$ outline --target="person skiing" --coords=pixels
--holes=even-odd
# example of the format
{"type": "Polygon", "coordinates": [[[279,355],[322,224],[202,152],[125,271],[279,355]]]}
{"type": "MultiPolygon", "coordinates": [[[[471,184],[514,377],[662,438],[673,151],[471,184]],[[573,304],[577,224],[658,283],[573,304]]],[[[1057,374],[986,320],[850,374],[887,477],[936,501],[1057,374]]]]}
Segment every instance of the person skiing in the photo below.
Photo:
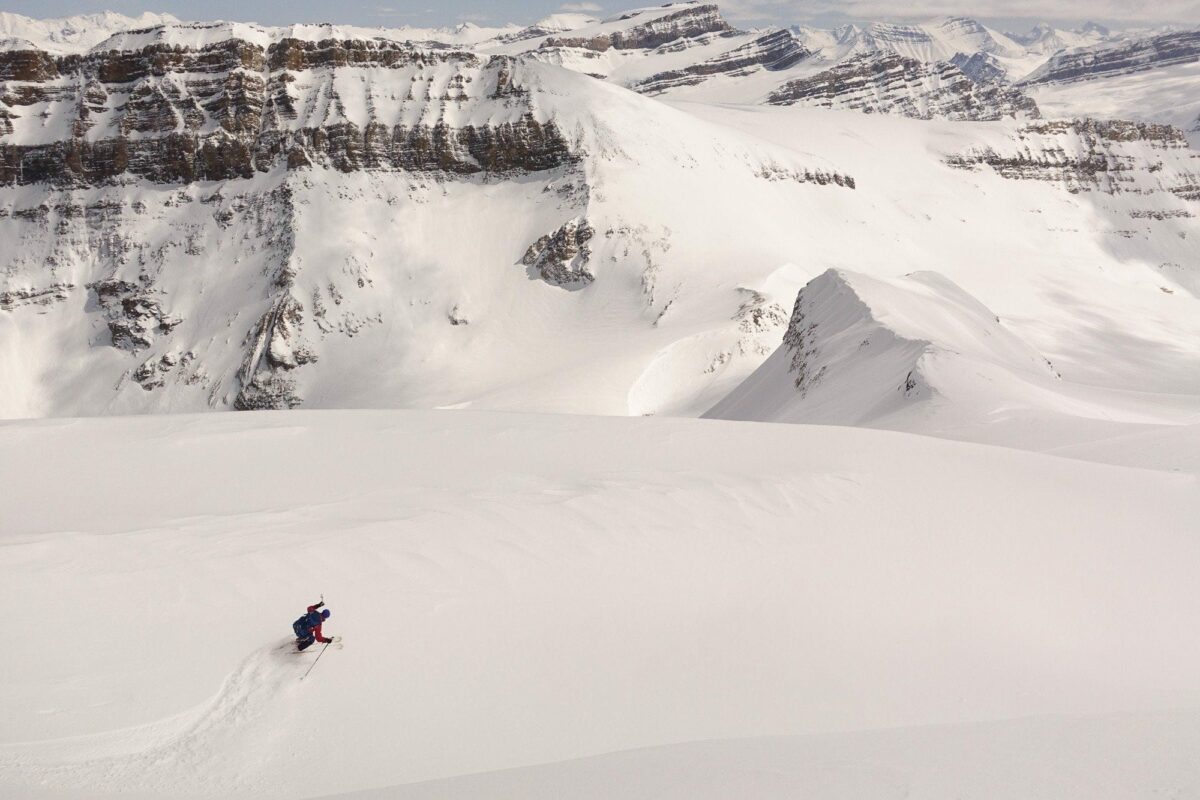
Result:
{"type": "Polygon", "coordinates": [[[296,644],[299,651],[303,651],[315,642],[327,644],[332,642],[333,638],[327,638],[322,635],[322,623],[331,616],[328,608],[321,610],[324,605],[323,599],[316,604],[308,606],[306,613],[294,622],[293,629],[296,636],[296,644]]]}

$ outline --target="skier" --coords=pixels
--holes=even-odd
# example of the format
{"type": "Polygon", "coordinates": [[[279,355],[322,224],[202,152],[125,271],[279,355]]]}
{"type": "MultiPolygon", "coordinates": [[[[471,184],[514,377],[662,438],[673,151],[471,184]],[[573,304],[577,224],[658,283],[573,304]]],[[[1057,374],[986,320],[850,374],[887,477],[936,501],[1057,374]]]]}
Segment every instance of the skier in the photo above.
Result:
{"type": "Polygon", "coordinates": [[[308,606],[305,614],[294,622],[293,629],[296,636],[296,644],[299,651],[303,651],[314,643],[314,641],[326,644],[331,643],[334,639],[322,637],[322,623],[330,617],[329,609],[320,610],[325,605],[323,599],[316,604],[308,606]]]}

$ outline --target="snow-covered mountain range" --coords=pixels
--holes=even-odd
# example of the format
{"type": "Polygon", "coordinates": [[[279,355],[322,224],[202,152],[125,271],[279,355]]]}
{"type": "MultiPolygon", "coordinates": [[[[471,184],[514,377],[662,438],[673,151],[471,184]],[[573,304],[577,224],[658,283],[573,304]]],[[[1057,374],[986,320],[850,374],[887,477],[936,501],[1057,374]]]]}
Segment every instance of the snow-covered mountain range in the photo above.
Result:
{"type": "Polygon", "coordinates": [[[1200,282],[1195,247],[1200,160],[1179,123],[1194,93],[1194,32],[1112,33],[1096,27],[1010,36],[961,17],[924,25],[740,31],[711,4],[681,3],[596,19],[562,14],[525,28],[367,29],[322,25],[285,27],[108,15],[52,22],[5,15],[0,83],[0,414],[15,416],[248,408],[357,406],[464,407],[627,414],[702,414],[729,394],[781,344],[798,290],[831,268],[891,280],[914,270],[941,273],[1057,366],[1066,383],[1186,397],[1200,394],[1200,282]],[[1160,80],[1177,95],[1128,114],[1127,81],[1160,80]]]}

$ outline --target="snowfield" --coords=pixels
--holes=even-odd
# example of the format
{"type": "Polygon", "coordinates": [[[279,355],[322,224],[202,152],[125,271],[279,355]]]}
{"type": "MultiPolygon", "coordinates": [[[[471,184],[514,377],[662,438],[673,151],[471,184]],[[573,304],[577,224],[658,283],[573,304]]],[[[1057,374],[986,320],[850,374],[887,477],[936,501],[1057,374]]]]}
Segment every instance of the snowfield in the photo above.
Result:
{"type": "Polygon", "coordinates": [[[732,797],[795,798],[802,800],[902,800],[915,797],[942,800],[1019,797],[1050,800],[1079,796],[1107,800],[1200,793],[1196,717],[1195,713],[1023,719],[1005,722],[800,737],[778,737],[698,743],[626,752],[556,764],[338,795],[337,800],[458,800],[483,797],[511,800],[530,798],[693,798],[719,800],[732,797]]]}
{"type": "Polygon", "coordinates": [[[454,778],[363,797],[720,797],[1127,797],[1195,791],[1200,727],[1197,643],[1200,477],[1176,464],[1134,469],[883,431],[692,420],[382,411],[276,413],[13,422],[0,425],[1,571],[11,604],[0,662],[0,794],[13,797],[314,797],[454,778]],[[334,610],[328,629],[346,638],[301,682],[312,656],[286,653],[290,623],[320,591],[334,610]]]}

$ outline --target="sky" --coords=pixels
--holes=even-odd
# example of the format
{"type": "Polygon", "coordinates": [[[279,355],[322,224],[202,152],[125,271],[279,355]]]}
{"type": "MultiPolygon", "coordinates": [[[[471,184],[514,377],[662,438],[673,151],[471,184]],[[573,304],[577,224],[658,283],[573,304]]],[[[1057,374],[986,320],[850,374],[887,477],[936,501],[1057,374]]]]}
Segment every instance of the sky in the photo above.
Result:
{"type": "MultiPolygon", "coordinates": [[[[109,10],[135,15],[143,11],[165,11],[183,19],[230,19],[275,24],[302,22],[332,22],[370,26],[431,26],[473,22],[481,25],[528,24],[556,11],[578,11],[603,16],[643,5],[658,5],[652,0],[373,0],[295,0],[286,3],[269,0],[0,0],[0,10],[36,17],[63,16],[109,10]]],[[[1173,22],[1200,26],[1200,0],[1159,0],[1137,3],[1119,0],[726,0],[717,0],[726,19],[743,26],[794,24],[836,25],[849,21],[886,20],[900,21],[952,15],[971,16],[1003,28],[1021,32],[1042,21],[1068,26],[1090,20],[1115,27],[1173,22]]]]}

